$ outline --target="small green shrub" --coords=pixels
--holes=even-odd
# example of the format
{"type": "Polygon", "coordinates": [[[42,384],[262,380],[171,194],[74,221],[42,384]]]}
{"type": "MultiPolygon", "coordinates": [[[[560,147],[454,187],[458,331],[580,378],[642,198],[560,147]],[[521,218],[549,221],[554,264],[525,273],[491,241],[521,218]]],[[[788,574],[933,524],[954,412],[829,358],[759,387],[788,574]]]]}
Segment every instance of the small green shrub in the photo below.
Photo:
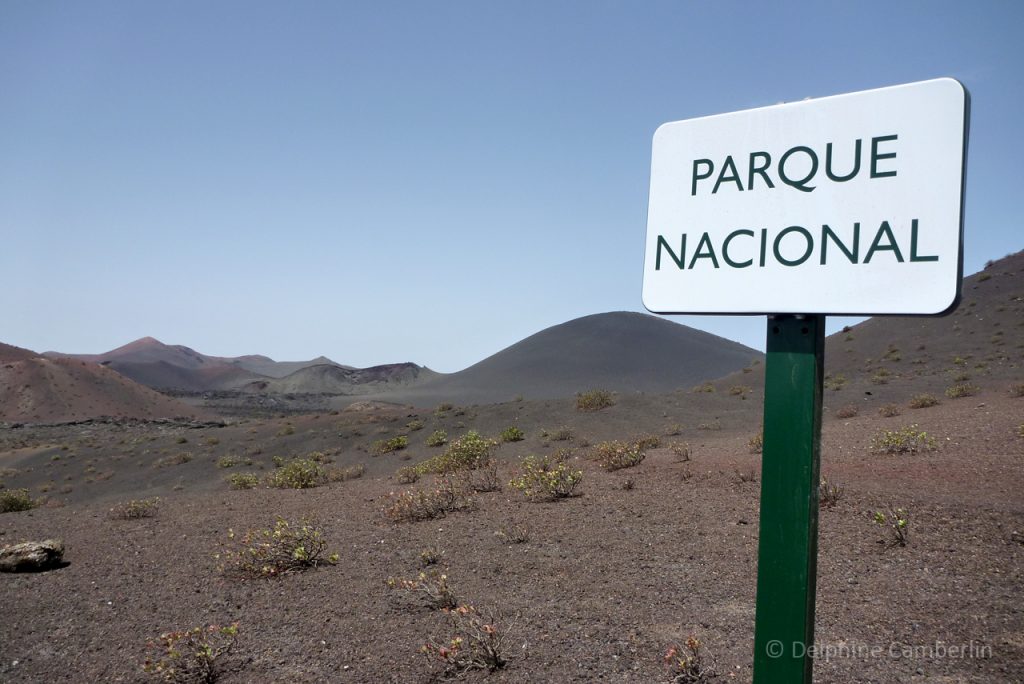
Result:
{"type": "Polygon", "coordinates": [[[600,389],[593,389],[583,392],[577,393],[576,398],[576,408],[580,411],[590,412],[597,411],[610,407],[615,403],[611,391],[600,389]]]}
{"type": "Polygon", "coordinates": [[[974,396],[981,390],[978,386],[965,383],[958,383],[946,389],[945,393],[947,397],[953,399],[974,396]]]}
{"type": "Polygon", "coordinates": [[[516,426],[509,426],[500,433],[500,442],[513,442],[522,441],[524,438],[524,432],[516,426]]]}
{"type": "Polygon", "coordinates": [[[883,430],[874,436],[871,442],[871,450],[876,453],[901,454],[934,451],[937,447],[936,440],[923,431],[919,431],[916,424],[893,430],[883,430]]]}
{"type": "Polygon", "coordinates": [[[894,546],[905,547],[908,541],[909,515],[908,511],[903,508],[895,508],[891,507],[886,511],[879,511],[875,512],[873,519],[876,524],[883,526],[888,532],[888,539],[883,539],[882,542],[894,546]]]}
{"type": "Polygon", "coordinates": [[[681,424],[675,423],[667,426],[664,431],[665,436],[677,436],[682,434],[683,428],[681,424]]]}
{"type": "Polygon", "coordinates": [[[510,481],[509,486],[519,491],[530,500],[552,500],[570,497],[583,478],[583,471],[573,470],[563,461],[546,456],[538,457],[530,455],[523,458],[520,462],[521,474],[510,481]]]}
{"type": "Polygon", "coordinates": [[[440,430],[440,429],[433,432],[426,440],[426,445],[430,447],[440,447],[447,443],[447,434],[445,430],[440,430]]]}
{"type": "Polygon", "coordinates": [[[691,389],[691,393],[715,393],[715,388],[713,384],[709,382],[706,382],[699,385],[695,386],[691,389]]]}
{"type": "Polygon", "coordinates": [[[379,440],[374,443],[370,451],[376,455],[382,455],[405,449],[408,445],[408,436],[400,435],[392,438],[379,440]]]}
{"type": "Polygon", "coordinates": [[[638,465],[645,459],[646,453],[637,442],[627,443],[614,440],[595,445],[593,455],[599,466],[609,472],[638,465]]]}
{"type": "Polygon", "coordinates": [[[421,474],[433,473],[442,474],[464,470],[475,469],[490,461],[493,450],[497,445],[496,441],[483,438],[475,431],[470,431],[453,441],[443,453],[420,463],[417,467],[421,474]]]}
{"type": "Polygon", "coordinates": [[[745,397],[745,395],[751,391],[751,388],[741,385],[740,385],[730,387],[729,392],[730,396],[736,396],[745,397]]]}
{"type": "Polygon", "coordinates": [[[424,429],[424,424],[420,419],[415,419],[406,424],[406,428],[411,431],[416,431],[424,429]]]}
{"type": "Polygon", "coordinates": [[[31,498],[29,494],[29,489],[17,489],[0,491],[0,513],[15,512],[30,510],[39,505],[37,501],[31,498]]]}
{"type": "Polygon", "coordinates": [[[220,458],[217,462],[217,467],[224,469],[233,467],[239,464],[240,460],[236,457],[232,455],[227,455],[220,458]]]}
{"type": "Polygon", "coordinates": [[[932,407],[940,403],[938,399],[932,395],[927,393],[922,393],[912,397],[908,404],[910,408],[917,409],[932,407]]]}
{"type": "Polygon", "coordinates": [[[390,590],[399,592],[408,597],[414,602],[430,609],[446,609],[454,608],[457,604],[455,593],[448,584],[447,575],[438,571],[420,572],[415,579],[401,579],[392,577],[387,580],[387,585],[390,590]]]}
{"type": "Polygon", "coordinates": [[[156,652],[154,656],[147,658],[143,666],[143,671],[171,684],[213,683],[219,678],[221,667],[220,661],[233,649],[237,638],[238,622],[226,627],[214,625],[161,634],[157,640],[148,642],[148,647],[156,652]]]}
{"type": "Polygon", "coordinates": [[[296,432],[294,426],[289,423],[281,427],[276,434],[278,437],[292,435],[296,432]]]}
{"type": "Polygon", "coordinates": [[[270,578],[307,570],[325,564],[337,564],[338,554],[331,554],[324,559],[327,547],[323,529],[310,519],[303,518],[298,521],[290,521],[277,516],[273,529],[250,530],[238,538],[233,530],[229,530],[229,543],[216,558],[220,561],[219,570],[226,575],[239,578],[270,578]]]}
{"type": "Polygon", "coordinates": [[[434,412],[435,416],[440,417],[454,409],[454,406],[450,403],[442,403],[436,407],[434,412]]]}
{"type": "Polygon", "coordinates": [[[111,518],[126,520],[152,517],[156,515],[160,500],[159,498],[150,498],[152,499],[132,500],[118,504],[110,509],[109,514],[111,518]]]}
{"type": "Polygon", "coordinates": [[[326,483],[326,474],[322,465],[311,459],[296,458],[289,461],[266,476],[266,483],[269,487],[285,489],[299,489],[314,488],[326,483]]]}
{"type": "Polygon", "coordinates": [[[231,489],[238,490],[246,490],[256,488],[259,484],[259,478],[257,474],[253,473],[232,473],[225,478],[231,489]]]}

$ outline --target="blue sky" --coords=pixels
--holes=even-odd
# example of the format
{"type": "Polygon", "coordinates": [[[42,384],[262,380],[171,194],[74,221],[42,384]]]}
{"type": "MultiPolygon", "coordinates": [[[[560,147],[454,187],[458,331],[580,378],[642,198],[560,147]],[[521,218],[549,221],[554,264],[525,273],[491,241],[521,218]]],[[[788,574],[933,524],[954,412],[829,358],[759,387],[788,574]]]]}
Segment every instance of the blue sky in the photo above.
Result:
{"type": "MultiPolygon", "coordinates": [[[[965,236],[965,273],[1023,247],[1018,209],[1024,154],[1020,123],[1024,102],[1024,4],[1013,2],[744,3],[626,2],[148,2],[0,2],[0,341],[36,349],[98,353],[147,334],[218,356],[260,352],[285,361],[323,355],[358,366],[410,360],[444,371],[456,371],[540,329],[584,314],[643,308],[640,300],[651,138],[662,122],[945,76],[960,78],[973,95],[965,236]]],[[[764,318],[684,317],[683,322],[763,349],[764,318]]]]}

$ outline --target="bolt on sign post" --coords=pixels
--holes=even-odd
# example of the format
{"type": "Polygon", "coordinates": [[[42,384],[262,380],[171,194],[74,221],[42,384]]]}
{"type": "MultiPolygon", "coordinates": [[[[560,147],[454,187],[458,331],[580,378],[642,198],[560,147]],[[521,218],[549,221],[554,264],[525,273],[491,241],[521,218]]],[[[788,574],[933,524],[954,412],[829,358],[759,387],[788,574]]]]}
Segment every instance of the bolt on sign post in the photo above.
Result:
{"type": "Polygon", "coordinates": [[[958,80],[943,78],[664,124],[654,134],[642,301],[650,312],[662,314],[738,314],[767,316],[764,427],[754,666],[754,684],[811,684],[815,606],[820,438],[825,315],[944,315],[958,304],[962,274],[963,199],[970,96],[958,80]]]}

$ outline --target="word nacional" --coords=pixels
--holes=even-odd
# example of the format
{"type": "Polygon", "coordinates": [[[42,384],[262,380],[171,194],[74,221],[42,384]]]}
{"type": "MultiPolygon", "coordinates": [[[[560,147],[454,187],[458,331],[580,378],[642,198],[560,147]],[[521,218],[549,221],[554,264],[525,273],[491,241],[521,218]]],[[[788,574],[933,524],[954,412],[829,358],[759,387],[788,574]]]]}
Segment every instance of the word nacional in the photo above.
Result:
{"type": "MultiPolygon", "coordinates": [[[[880,252],[887,253],[898,262],[938,261],[939,256],[920,253],[920,221],[915,218],[910,220],[908,244],[900,245],[890,221],[882,220],[877,229],[866,228],[867,248],[861,253],[861,222],[855,220],[849,238],[843,238],[827,222],[811,230],[801,225],[789,225],[771,233],[768,228],[738,228],[727,233],[717,245],[712,232],[701,232],[694,242],[684,231],[673,246],[663,234],[658,234],[653,270],[660,270],[663,266],[690,269],[699,266],[711,268],[748,268],[756,265],[763,268],[770,259],[784,266],[801,266],[816,253],[818,265],[827,265],[830,253],[853,263],[868,263],[880,252]],[[692,252],[687,252],[687,242],[692,246],[692,252]]],[[[898,176],[897,144],[899,135],[873,136],[867,146],[860,137],[854,140],[852,169],[835,170],[834,142],[826,142],[823,156],[808,145],[795,145],[780,156],[773,173],[771,153],[760,151],[745,156],[746,168],[741,172],[731,154],[718,165],[710,159],[693,159],[689,194],[696,197],[698,189],[716,195],[722,187],[745,191],[761,188],[772,190],[786,185],[810,194],[821,180],[844,184],[856,178],[863,167],[869,179],[898,176]],[[862,153],[868,146],[871,151],[862,165],[862,153]]]]}

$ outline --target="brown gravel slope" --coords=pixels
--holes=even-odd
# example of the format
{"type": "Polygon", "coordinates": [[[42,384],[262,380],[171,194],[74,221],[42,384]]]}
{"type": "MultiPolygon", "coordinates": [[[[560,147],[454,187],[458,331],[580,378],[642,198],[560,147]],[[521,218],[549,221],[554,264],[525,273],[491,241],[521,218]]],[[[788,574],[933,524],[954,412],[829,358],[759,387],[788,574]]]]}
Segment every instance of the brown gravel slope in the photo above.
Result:
{"type": "MultiPolygon", "coordinates": [[[[170,492],[155,517],[130,521],[108,519],[107,505],[85,503],[0,515],[0,541],[59,536],[66,541],[68,566],[45,574],[0,576],[0,680],[10,682],[137,681],[148,640],[166,630],[238,620],[242,636],[225,665],[224,682],[426,682],[435,667],[416,653],[425,640],[446,637],[443,615],[396,600],[385,587],[388,577],[415,577],[420,551],[433,544],[444,550],[442,565],[460,600],[501,614],[496,623],[507,635],[508,667],[492,675],[470,674],[469,682],[668,682],[660,658],[670,644],[697,634],[723,681],[750,681],[759,486],[740,476],[758,468],[759,457],[748,452],[746,430],[706,431],[690,462],[678,462],[667,450],[654,450],[639,467],[606,474],[583,456],[575,462],[586,474],[578,497],[553,503],[527,503],[513,490],[477,495],[477,509],[422,523],[392,524],[380,514],[390,492],[402,485],[381,476],[305,490],[170,492]],[[272,525],[274,515],[296,517],[307,514],[319,518],[340,564],[274,580],[230,581],[218,575],[214,556],[233,530],[272,525]],[[519,522],[529,527],[529,541],[511,546],[494,533],[519,522]]],[[[817,641],[824,646],[883,650],[880,656],[821,657],[814,671],[819,682],[1014,682],[1024,673],[1024,551],[1020,535],[1024,530],[1024,438],[1018,436],[1024,399],[988,389],[975,397],[913,412],[913,419],[942,445],[935,453],[894,456],[870,453],[871,438],[880,430],[907,424],[910,415],[884,419],[873,412],[825,424],[822,472],[846,490],[837,506],[822,511],[817,641]],[[871,514],[888,503],[911,510],[910,545],[886,549],[871,514]],[[969,646],[971,657],[939,657],[935,644],[969,646]]]]}

